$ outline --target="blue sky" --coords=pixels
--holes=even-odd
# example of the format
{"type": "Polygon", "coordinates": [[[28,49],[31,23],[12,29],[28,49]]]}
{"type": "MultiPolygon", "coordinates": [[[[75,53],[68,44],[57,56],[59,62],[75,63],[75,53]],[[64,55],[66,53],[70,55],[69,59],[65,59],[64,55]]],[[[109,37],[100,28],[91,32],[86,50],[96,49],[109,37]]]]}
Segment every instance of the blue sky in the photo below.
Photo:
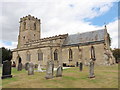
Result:
{"type": "MultiPolygon", "coordinates": [[[[102,26],[106,24],[104,23],[109,24],[107,23],[115,21],[118,17],[118,2],[114,2],[112,8],[111,6],[110,10],[104,13],[98,17],[93,18],[91,19],[87,19],[89,18],[83,19],[87,22],[91,22],[92,25],[102,26]],[[102,23],[101,24],[101,22],[102,22],[102,23]]],[[[99,11],[99,9],[94,9],[97,11],[99,11]]]]}
{"type": "Polygon", "coordinates": [[[14,0],[14,2],[13,4],[12,0],[9,0],[9,2],[6,0],[0,4],[3,11],[1,12],[0,13],[0,23],[2,30],[0,33],[2,33],[2,38],[0,38],[0,47],[4,46],[5,47],[12,49],[17,47],[17,41],[19,30],[19,19],[23,17],[23,16],[27,16],[29,14],[38,18],[41,19],[41,37],[47,37],[62,34],[67,34],[65,33],[72,34],[85,32],[101,29],[103,29],[106,22],[107,25],[108,31],[109,32],[112,39],[112,48],[117,48],[118,46],[118,4],[117,0],[104,0],[104,2],[96,2],[96,0],[88,1],[90,0],[81,1],[83,0],[50,0],[52,1],[46,0],[33,0],[35,1],[30,0],[26,1],[27,2],[16,0],[14,0]]]}

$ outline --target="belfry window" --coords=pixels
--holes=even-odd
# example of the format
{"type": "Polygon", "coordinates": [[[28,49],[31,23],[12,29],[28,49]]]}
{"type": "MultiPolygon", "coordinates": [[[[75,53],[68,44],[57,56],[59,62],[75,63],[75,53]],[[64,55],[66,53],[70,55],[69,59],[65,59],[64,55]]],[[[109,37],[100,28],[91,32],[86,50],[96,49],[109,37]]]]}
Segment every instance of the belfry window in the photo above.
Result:
{"type": "Polygon", "coordinates": [[[24,29],[26,29],[26,22],[24,22],[24,29]]]}
{"type": "Polygon", "coordinates": [[[69,49],[69,61],[72,61],[73,56],[72,53],[72,49],[69,49]]]}
{"type": "Polygon", "coordinates": [[[34,30],[36,30],[36,23],[34,23],[34,30]]]}
{"type": "Polygon", "coordinates": [[[38,50],[38,61],[44,60],[43,59],[43,54],[41,50],[38,50]]]}
{"type": "Polygon", "coordinates": [[[57,48],[54,52],[54,60],[58,60],[58,51],[57,48]]]}

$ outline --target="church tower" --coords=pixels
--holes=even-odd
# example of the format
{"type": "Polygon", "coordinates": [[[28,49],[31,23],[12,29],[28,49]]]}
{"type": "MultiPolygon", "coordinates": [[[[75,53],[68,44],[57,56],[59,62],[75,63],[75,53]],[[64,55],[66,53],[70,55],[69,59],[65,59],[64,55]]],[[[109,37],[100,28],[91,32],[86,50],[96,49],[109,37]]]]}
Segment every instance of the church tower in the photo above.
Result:
{"type": "Polygon", "coordinates": [[[32,40],[36,40],[40,39],[40,26],[41,22],[40,24],[40,19],[35,18],[34,16],[28,15],[28,16],[21,18],[20,19],[19,35],[18,38],[18,46],[16,47],[21,48],[25,46],[23,45],[27,42],[31,41],[32,40]]]}

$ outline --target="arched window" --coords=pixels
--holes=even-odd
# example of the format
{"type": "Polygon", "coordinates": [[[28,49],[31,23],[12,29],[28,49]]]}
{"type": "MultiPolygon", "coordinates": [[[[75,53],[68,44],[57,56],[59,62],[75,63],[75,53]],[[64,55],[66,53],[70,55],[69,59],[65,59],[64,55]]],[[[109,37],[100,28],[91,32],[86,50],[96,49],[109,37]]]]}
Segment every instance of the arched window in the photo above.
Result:
{"type": "Polygon", "coordinates": [[[34,23],[34,30],[36,30],[36,23],[34,23]]]}
{"type": "Polygon", "coordinates": [[[79,58],[82,59],[82,50],[83,49],[79,48],[79,58]]]}
{"type": "Polygon", "coordinates": [[[95,55],[95,50],[93,46],[91,46],[91,59],[96,60],[95,55]]]}
{"type": "Polygon", "coordinates": [[[24,22],[24,29],[26,29],[26,22],[24,22]]]}
{"type": "Polygon", "coordinates": [[[39,48],[38,53],[38,61],[44,60],[43,59],[43,54],[41,50],[39,48]]]}
{"type": "Polygon", "coordinates": [[[54,60],[58,60],[58,51],[57,48],[54,52],[54,60]]]}
{"type": "Polygon", "coordinates": [[[31,55],[29,51],[27,51],[26,60],[29,61],[31,60],[31,55]]]}
{"type": "Polygon", "coordinates": [[[72,49],[69,49],[69,61],[72,61],[73,56],[72,53],[72,49]]]}

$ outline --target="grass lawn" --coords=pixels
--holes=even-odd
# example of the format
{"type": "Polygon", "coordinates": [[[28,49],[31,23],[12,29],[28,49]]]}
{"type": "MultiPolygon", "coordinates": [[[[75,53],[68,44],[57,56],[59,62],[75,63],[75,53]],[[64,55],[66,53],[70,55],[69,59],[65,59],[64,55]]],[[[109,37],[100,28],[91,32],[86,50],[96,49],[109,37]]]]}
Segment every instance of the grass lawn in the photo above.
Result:
{"type": "MultiPolygon", "coordinates": [[[[63,70],[63,77],[56,77],[52,79],[47,80],[43,77],[45,77],[45,72],[39,73],[41,72],[35,72],[34,75],[27,75],[27,71],[23,70],[22,71],[18,71],[14,68],[13,67],[12,72],[13,78],[3,79],[2,84],[3,88],[118,88],[118,65],[115,65],[111,66],[96,66],[95,68],[95,72],[96,78],[94,79],[89,79],[88,76],[89,68],[86,66],[85,65],[82,72],[80,72],[78,67],[73,67],[66,69],[63,70]]],[[[54,74],[56,73],[55,71],[54,74]]]]}

